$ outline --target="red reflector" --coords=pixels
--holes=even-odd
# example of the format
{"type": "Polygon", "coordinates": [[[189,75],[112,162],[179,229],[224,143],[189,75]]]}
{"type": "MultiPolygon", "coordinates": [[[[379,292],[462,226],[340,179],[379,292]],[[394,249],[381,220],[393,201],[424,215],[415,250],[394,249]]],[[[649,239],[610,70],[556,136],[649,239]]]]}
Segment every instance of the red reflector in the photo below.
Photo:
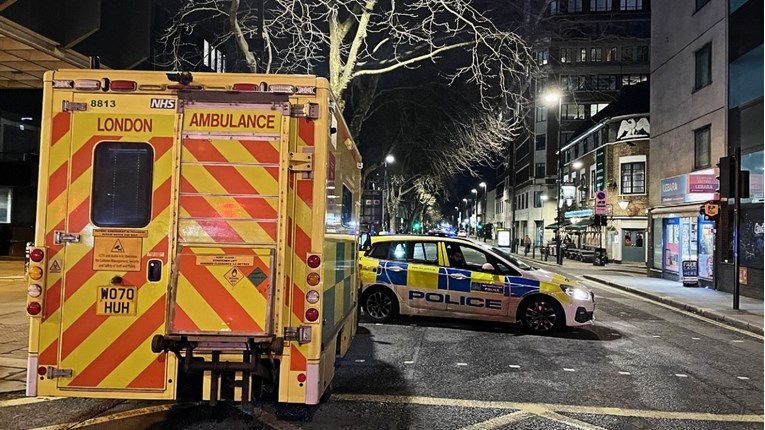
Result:
{"type": "MultiPolygon", "coordinates": [[[[38,315],[41,311],[41,307],[40,303],[36,302],[32,302],[28,304],[27,309],[27,313],[30,315],[38,315]]],[[[317,312],[317,317],[318,315],[318,310],[317,312]]]]}
{"type": "Polygon", "coordinates": [[[135,81],[115,80],[116,81],[111,81],[110,85],[110,89],[114,91],[133,91],[137,89],[137,84],[135,81]]]}
{"type": "Polygon", "coordinates": [[[308,257],[307,262],[307,263],[309,267],[314,269],[318,267],[321,263],[321,258],[317,255],[312,255],[308,257]]]}
{"type": "Polygon", "coordinates": [[[258,91],[258,84],[238,83],[232,86],[232,89],[238,91],[258,91]]]}
{"type": "Polygon", "coordinates": [[[39,367],[37,371],[38,375],[42,376],[46,375],[47,371],[47,367],[41,367],[43,366],[39,367]]]}
{"type": "Polygon", "coordinates": [[[311,308],[307,310],[306,309],[305,316],[307,321],[311,322],[315,322],[319,317],[319,311],[316,309],[311,308]]]}
{"type": "Polygon", "coordinates": [[[303,383],[308,379],[304,373],[299,373],[297,377],[298,382],[303,383]]]}
{"type": "Polygon", "coordinates": [[[43,250],[39,249],[35,249],[31,251],[30,255],[30,259],[35,262],[39,262],[43,260],[44,256],[44,254],[43,250]]]}

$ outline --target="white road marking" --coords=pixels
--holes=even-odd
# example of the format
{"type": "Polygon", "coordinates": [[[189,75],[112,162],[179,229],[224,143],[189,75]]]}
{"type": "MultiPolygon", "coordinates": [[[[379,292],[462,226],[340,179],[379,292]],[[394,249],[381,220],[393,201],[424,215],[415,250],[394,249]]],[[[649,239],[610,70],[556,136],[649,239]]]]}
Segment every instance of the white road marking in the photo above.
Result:
{"type": "Polygon", "coordinates": [[[375,326],[381,326],[384,324],[380,323],[375,323],[375,326]]]}
{"type": "Polygon", "coordinates": [[[124,411],[108,415],[101,416],[78,422],[73,422],[40,427],[31,430],[66,430],[91,426],[104,423],[131,418],[139,416],[168,411],[174,408],[187,408],[200,404],[198,403],[188,404],[171,403],[167,404],[124,411]]]}
{"type": "Polygon", "coordinates": [[[584,430],[608,430],[608,429],[570,417],[565,416],[551,411],[545,411],[542,413],[537,414],[545,418],[584,430]]]}
{"type": "Polygon", "coordinates": [[[457,366],[468,366],[468,364],[466,363],[456,363],[457,366]]]}
{"type": "Polygon", "coordinates": [[[686,378],[689,376],[685,374],[675,374],[676,377],[682,378],[686,378]]]}
{"type": "Polygon", "coordinates": [[[563,368],[564,371],[569,372],[575,372],[575,369],[571,368],[563,368]]]}
{"type": "Polygon", "coordinates": [[[495,418],[459,429],[460,430],[486,430],[504,426],[530,417],[534,415],[525,411],[519,411],[500,416],[495,418]]]}
{"type": "Polygon", "coordinates": [[[622,371],[617,372],[621,375],[631,375],[631,373],[630,372],[622,371]]]}
{"type": "Polygon", "coordinates": [[[356,359],[358,360],[353,360],[357,363],[363,363],[366,361],[363,359],[356,359]]]}
{"type": "Polygon", "coordinates": [[[750,422],[763,423],[763,415],[725,414],[715,414],[703,412],[685,412],[646,410],[611,407],[579,406],[575,405],[509,402],[456,399],[427,397],[350,394],[335,393],[332,398],[341,401],[381,403],[394,404],[412,404],[430,406],[460,407],[499,410],[521,410],[533,412],[542,409],[560,413],[593,414],[626,417],[696,421],[732,422],[750,422]]]}
{"type": "Polygon", "coordinates": [[[743,376],[738,376],[737,378],[741,380],[748,380],[751,378],[743,376]]]}
{"type": "Polygon", "coordinates": [[[661,338],[661,336],[659,335],[654,335],[651,337],[656,338],[661,338]]]}
{"type": "Polygon", "coordinates": [[[510,368],[512,368],[518,369],[522,366],[518,365],[509,365],[510,368]]]}
{"type": "Polygon", "coordinates": [[[415,362],[412,360],[408,360],[403,362],[405,363],[403,364],[412,364],[415,362]]]}
{"type": "Polygon", "coordinates": [[[693,340],[701,340],[701,338],[695,337],[690,338],[693,340]]]}
{"type": "Polygon", "coordinates": [[[751,337],[762,340],[765,340],[765,336],[754,333],[725,324],[719,322],[714,320],[685,310],[679,309],[664,303],[649,299],[633,293],[607,285],[601,282],[588,279],[584,279],[585,282],[589,282],[597,284],[599,288],[607,289],[612,292],[638,299],[655,305],[660,306],[672,311],[683,314],[732,331],[751,337]]]}
{"type": "Polygon", "coordinates": [[[65,397],[25,397],[21,398],[13,399],[2,401],[0,401],[0,408],[24,405],[45,402],[47,402],[66,399],[65,397]]]}
{"type": "Polygon", "coordinates": [[[732,343],[742,343],[745,341],[741,340],[733,340],[732,343]]]}
{"type": "Polygon", "coordinates": [[[610,333],[611,336],[620,336],[620,333],[610,333]]]}

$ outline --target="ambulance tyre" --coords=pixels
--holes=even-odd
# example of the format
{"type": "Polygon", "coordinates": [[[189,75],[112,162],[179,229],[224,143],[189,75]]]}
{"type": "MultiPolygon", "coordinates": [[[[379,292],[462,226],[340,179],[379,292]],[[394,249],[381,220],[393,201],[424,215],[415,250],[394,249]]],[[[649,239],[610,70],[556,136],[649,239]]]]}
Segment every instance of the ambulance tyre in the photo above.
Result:
{"type": "Polygon", "coordinates": [[[526,298],[519,307],[519,318],[523,327],[527,332],[535,334],[544,335],[550,334],[562,328],[565,322],[565,315],[563,310],[559,303],[551,297],[539,294],[526,298]]]}
{"type": "Polygon", "coordinates": [[[364,295],[362,302],[364,306],[364,311],[371,320],[377,323],[383,323],[389,321],[398,314],[399,308],[397,299],[394,293],[385,287],[375,286],[367,290],[364,295]]]}

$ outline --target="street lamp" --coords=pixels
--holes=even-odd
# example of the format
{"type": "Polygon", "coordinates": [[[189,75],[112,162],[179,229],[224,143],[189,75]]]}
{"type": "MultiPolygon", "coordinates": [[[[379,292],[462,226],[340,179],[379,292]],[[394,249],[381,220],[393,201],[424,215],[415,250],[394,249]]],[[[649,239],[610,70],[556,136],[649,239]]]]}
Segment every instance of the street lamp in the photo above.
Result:
{"type": "Polygon", "coordinates": [[[484,225],[486,224],[487,220],[486,214],[487,210],[487,206],[486,208],[488,202],[487,197],[487,185],[485,182],[481,182],[479,185],[483,190],[483,200],[481,208],[482,221],[484,225]]]}
{"type": "Polygon", "coordinates": [[[387,231],[387,226],[385,213],[385,209],[388,203],[388,191],[387,170],[388,164],[391,164],[395,162],[394,155],[388,154],[384,160],[384,172],[383,195],[382,218],[382,227],[383,231],[387,231]]]}
{"type": "Polygon", "coordinates": [[[563,265],[563,257],[561,251],[561,234],[560,229],[562,228],[563,218],[562,206],[563,200],[562,192],[563,172],[563,157],[561,141],[562,103],[563,94],[559,91],[551,90],[544,95],[544,100],[548,105],[554,105],[557,101],[557,137],[558,149],[557,153],[558,157],[558,192],[557,215],[556,246],[556,261],[558,265],[563,265]]]}
{"type": "Polygon", "coordinates": [[[475,188],[470,191],[473,195],[473,205],[474,209],[473,214],[471,217],[471,228],[475,229],[477,225],[477,214],[478,210],[477,201],[477,195],[478,191],[475,188]]]}

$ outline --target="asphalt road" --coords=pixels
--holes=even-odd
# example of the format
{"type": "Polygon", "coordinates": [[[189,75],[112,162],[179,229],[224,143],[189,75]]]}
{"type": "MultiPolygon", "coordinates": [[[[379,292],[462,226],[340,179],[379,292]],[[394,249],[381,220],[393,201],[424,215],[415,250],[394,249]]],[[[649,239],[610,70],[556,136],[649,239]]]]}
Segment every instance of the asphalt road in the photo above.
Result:
{"type": "Polygon", "coordinates": [[[268,402],[242,407],[224,404],[214,408],[207,405],[84,399],[68,399],[22,404],[21,392],[0,399],[0,420],[6,429],[60,429],[76,426],[92,429],[568,429],[763,429],[763,338],[715,323],[613,289],[589,283],[596,292],[596,323],[548,337],[530,336],[513,325],[419,318],[400,318],[386,326],[363,321],[348,356],[340,363],[331,399],[317,408],[286,409],[268,402]]]}

